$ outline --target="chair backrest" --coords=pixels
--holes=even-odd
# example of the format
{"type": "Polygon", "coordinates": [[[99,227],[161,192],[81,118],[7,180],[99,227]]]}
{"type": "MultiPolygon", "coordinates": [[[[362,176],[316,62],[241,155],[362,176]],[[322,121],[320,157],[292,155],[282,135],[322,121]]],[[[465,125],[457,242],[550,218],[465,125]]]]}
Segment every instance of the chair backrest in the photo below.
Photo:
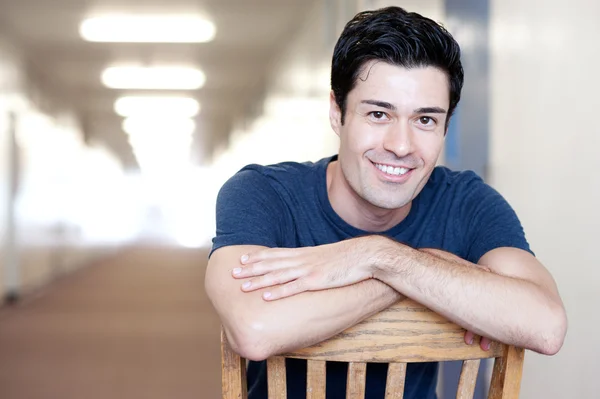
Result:
{"type": "MultiPolygon", "coordinates": [[[[326,361],[340,361],[349,362],[346,399],[363,399],[365,391],[366,362],[389,362],[385,399],[402,399],[407,363],[422,362],[463,360],[456,398],[472,398],[474,391],[480,360],[486,358],[495,358],[488,399],[518,399],[524,354],[522,349],[493,342],[489,351],[483,351],[477,344],[469,345],[464,343],[465,330],[410,299],[405,299],[328,340],[308,348],[267,359],[268,389],[269,399],[283,399],[287,398],[285,357],[307,359],[307,399],[325,399],[326,361]]],[[[247,399],[246,372],[246,362],[229,347],[223,331],[221,335],[223,399],[247,399]]]]}

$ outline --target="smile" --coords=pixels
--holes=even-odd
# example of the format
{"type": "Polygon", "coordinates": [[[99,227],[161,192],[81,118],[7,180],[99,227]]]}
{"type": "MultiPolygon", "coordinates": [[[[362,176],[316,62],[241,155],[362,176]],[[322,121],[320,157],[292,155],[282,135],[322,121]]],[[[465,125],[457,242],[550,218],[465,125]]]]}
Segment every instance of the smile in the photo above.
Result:
{"type": "Polygon", "coordinates": [[[402,167],[395,167],[387,165],[380,164],[374,163],[375,166],[381,171],[389,175],[396,176],[401,176],[409,172],[411,169],[406,168],[402,167]]]}

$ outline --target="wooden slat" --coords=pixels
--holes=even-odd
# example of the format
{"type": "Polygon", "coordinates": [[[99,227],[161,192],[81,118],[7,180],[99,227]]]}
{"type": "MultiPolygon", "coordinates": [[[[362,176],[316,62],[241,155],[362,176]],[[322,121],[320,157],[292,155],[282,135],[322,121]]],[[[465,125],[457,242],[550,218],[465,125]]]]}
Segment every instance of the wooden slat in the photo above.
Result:
{"type": "Polygon", "coordinates": [[[404,390],[405,381],[407,365],[406,363],[390,363],[389,365],[387,377],[385,395],[385,399],[402,399],[404,390]]]}
{"type": "Polygon", "coordinates": [[[456,399],[472,399],[474,394],[480,363],[480,359],[476,359],[474,360],[465,360],[463,363],[460,375],[456,399]]]}
{"type": "Polygon", "coordinates": [[[489,358],[502,356],[506,346],[493,342],[489,351],[484,351],[477,345],[468,345],[464,343],[464,329],[452,323],[418,303],[406,298],[386,310],[371,317],[325,342],[285,355],[289,357],[329,361],[362,362],[421,362],[489,358]]]}
{"type": "Polygon", "coordinates": [[[315,361],[309,360],[307,363],[307,399],[325,399],[326,389],[326,361],[315,361]]]}
{"type": "Polygon", "coordinates": [[[508,346],[504,357],[500,357],[495,360],[488,399],[518,399],[520,387],[523,367],[524,355],[524,349],[508,346]]]}
{"type": "Polygon", "coordinates": [[[366,378],[366,363],[358,362],[351,362],[348,367],[347,386],[346,399],[364,399],[365,392],[366,378]]]}
{"type": "Polygon", "coordinates": [[[246,365],[245,359],[242,358],[230,348],[224,330],[221,330],[221,348],[222,370],[222,399],[247,399],[246,365]]]}
{"type": "Polygon", "coordinates": [[[286,378],[286,373],[285,358],[277,356],[267,359],[267,368],[268,390],[268,399],[287,399],[286,378]]]}

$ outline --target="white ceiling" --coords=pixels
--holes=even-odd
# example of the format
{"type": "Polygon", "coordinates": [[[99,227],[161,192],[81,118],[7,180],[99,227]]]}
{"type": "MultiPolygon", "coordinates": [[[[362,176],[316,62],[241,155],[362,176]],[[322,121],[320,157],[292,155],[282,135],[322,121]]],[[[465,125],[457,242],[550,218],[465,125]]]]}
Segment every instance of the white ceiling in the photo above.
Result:
{"type": "Polygon", "coordinates": [[[226,139],[234,119],[256,108],[260,103],[270,64],[303,21],[312,5],[313,0],[173,0],[169,1],[109,0],[0,0],[0,27],[3,33],[13,40],[23,51],[29,63],[29,72],[37,83],[50,94],[53,102],[71,107],[77,112],[87,137],[104,143],[118,155],[127,168],[135,167],[136,163],[126,137],[121,128],[121,120],[113,111],[114,100],[121,94],[138,94],[128,91],[105,89],[100,82],[101,71],[110,64],[125,62],[171,63],[196,65],[205,71],[208,80],[202,89],[185,93],[199,99],[203,108],[197,119],[195,158],[210,154],[216,145],[226,139]],[[202,44],[136,44],[90,43],[83,41],[78,34],[79,25],[84,17],[103,12],[154,13],[176,13],[199,12],[207,14],[216,24],[217,34],[213,42],[202,44]]]}

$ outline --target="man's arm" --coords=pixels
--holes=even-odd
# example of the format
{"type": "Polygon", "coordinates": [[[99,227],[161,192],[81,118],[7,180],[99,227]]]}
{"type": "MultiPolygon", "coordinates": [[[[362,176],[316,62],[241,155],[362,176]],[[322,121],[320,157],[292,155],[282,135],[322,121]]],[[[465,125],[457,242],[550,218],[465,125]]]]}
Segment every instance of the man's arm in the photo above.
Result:
{"type": "Polygon", "coordinates": [[[417,250],[382,236],[375,235],[356,238],[334,244],[298,249],[271,249],[250,253],[238,278],[254,277],[248,291],[268,288],[262,297],[271,302],[307,291],[314,291],[346,286],[375,278],[385,283],[402,294],[424,305],[470,331],[493,340],[526,348],[545,354],[554,354],[562,347],[567,325],[565,312],[554,281],[545,268],[528,252],[514,248],[497,248],[486,253],[476,265],[443,252],[434,250],[417,250]]]}
{"type": "Polygon", "coordinates": [[[244,280],[232,278],[232,269],[242,266],[239,259],[244,254],[266,248],[258,246],[228,246],[217,250],[211,255],[206,273],[205,285],[206,291],[220,317],[229,341],[235,351],[244,357],[253,360],[262,360],[274,355],[309,346],[329,338],[397,302],[401,297],[396,291],[380,281],[372,279],[343,287],[303,293],[280,301],[266,302],[261,296],[265,289],[247,293],[239,289],[244,280]]]}
{"type": "Polygon", "coordinates": [[[497,248],[485,254],[478,263],[492,272],[476,267],[468,262],[413,249],[388,239],[381,242],[380,250],[374,261],[373,276],[399,291],[467,329],[496,341],[527,348],[543,354],[555,354],[562,346],[567,326],[566,314],[555,283],[550,274],[534,256],[523,250],[512,248],[497,248]]]}

